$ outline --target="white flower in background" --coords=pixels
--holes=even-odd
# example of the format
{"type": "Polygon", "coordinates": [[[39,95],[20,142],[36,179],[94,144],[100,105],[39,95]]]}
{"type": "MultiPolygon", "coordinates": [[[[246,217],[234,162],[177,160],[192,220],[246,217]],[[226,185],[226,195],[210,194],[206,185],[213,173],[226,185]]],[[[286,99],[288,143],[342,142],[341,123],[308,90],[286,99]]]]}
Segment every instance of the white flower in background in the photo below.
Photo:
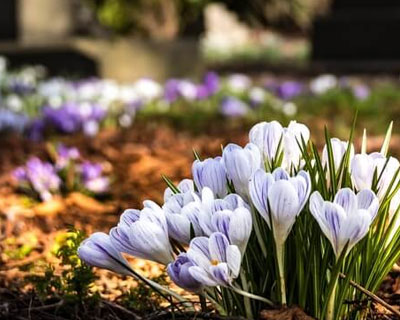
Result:
{"type": "Polygon", "coordinates": [[[265,90],[263,88],[259,87],[252,87],[249,91],[249,98],[252,103],[258,105],[258,104],[262,104],[266,99],[267,95],[265,90]]]}
{"type": "Polygon", "coordinates": [[[131,255],[137,257],[157,262],[166,265],[174,260],[171,247],[168,236],[168,230],[166,218],[163,210],[155,203],[151,201],[144,201],[144,207],[141,211],[132,209],[125,211],[121,216],[118,226],[111,229],[110,233],[111,241],[117,250],[131,255]]]}
{"type": "Polygon", "coordinates": [[[132,119],[132,115],[124,113],[118,119],[118,121],[121,127],[126,128],[130,127],[131,126],[133,121],[132,119]]]}
{"type": "Polygon", "coordinates": [[[192,169],[192,173],[194,181],[199,191],[205,187],[209,187],[217,197],[222,198],[226,196],[228,192],[227,187],[227,176],[225,168],[222,162],[222,157],[217,157],[215,158],[209,158],[202,161],[197,160],[193,162],[192,169]]]}
{"type": "Polygon", "coordinates": [[[141,78],[134,83],[133,87],[139,97],[148,102],[161,97],[163,93],[163,89],[161,85],[157,82],[151,79],[147,78],[141,78]]]}
{"type": "Polygon", "coordinates": [[[282,111],[285,115],[289,117],[293,117],[297,112],[297,105],[293,102],[285,102],[282,106],[282,111]]]}
{"type": "Polygon", "coordinates": [[[347,251],[345,255],[367,234],[369,228],[377,213],[379,206],[379,201],[373,192],[369,189],[365,189],[356,195],[350,188],[345,188],[338,191],[333,202],[328,201],[324,201],[322,197],[318,191],[314,192],[310,198],[310,210],[312,214],[317,221],[322,231],[330,242],[337,258],[341,255],[347,243],[348,243],[347,251]]]}
{"type": "Polygon", "coordinates": [[[134,85],[121,85],[120,88],[119,98],[122,102],[127,103],[133,103],[137,101],[140,101],[140,98],[138,92],[136,92],[134,85]]]}
{"type": "Polygon", "coordinates": [[[99,123],[95,120],[88,120],[90,121],[86,121],[83,125],[83,130],[84,134],[90,137],[96,136],[99,131],[99,123]]]}
{"type": "Polygon", "coordinates": [[[243,197],[246,198],[248,197],[248,183],[250,178],[255,171],[261,167],[261,155],[259,150],[257,146],[253,143],[249,143],[243,148],[235,144],[230,143],[226,146],[223,151],[223,163],[225,167],[227,173],[228,179],[232,181],[236,192],[243,197]]]}
{"type": "Polygon", "coordinates": [[[234,75],[230,75],[227,79],[227,85],[230,90],[237,93],[242,93],[248,89],[249,89],[252,83],[251,79],[247,76],[243,74],[232,74],[234,75]]]}
{"type": "Polygon", "coordinates": [[[321,75],[314,79],[310,82],[310,90],[315,94],[322,94],[326,92],[331,89],[335,88],[338,84],[338,80],[337,79],[334,75],[326,74],[325,75],[321,75]]]}
{"type": "MultiPolygon", "coordinates": [[[[369,154],[359,154],[355,155],[351,163],[351,176],[355,187],[358,191],[372,188],[373,178],[376,170],[376,178],[379,179],[377,186],[377,195],[381,200],[384,197],[394,177],[396,172],[399,168],[400,164],[398,160],[392,157],[387,158],[383,154],[376,152],[369,154]]],[[[394,183],[393,188],[395,188],[396,183],[394,183]]],[[[399,181],[398,177],[395,181],[399,181]]]]}
{"type": "Polygon", "coordinates": [[[230,244],[226,236],[222,233],[216,232],[211,235],[210,238],[204,237],[198,237],[192,240],[188,251],[187,252],[187,257],[193,262],[194,266],[189,267],[189,272],[191,276],[199,282],[206,286],[230,286],[233,280],[238,277],[241,263],[241,254],[238,247],[230,244]]]}
{"type": "Polygon", "coordinates": [[[8,108],[9,109],[14,112],[20,112],[23,106],[23,102],[21,98],[17,95],[13,94],[11,94],[6,97],[5,104],[8,108]]]}
{"type": "Polygon", "coordinates": [[[185,99],[189,101],[194,101],[197,97],[197,86],[192,82],[188,80],[180,80],[178,83],[178,91],[181,96],[185,99]]]}
{"type": "MultiPolygon", "coordinates": [[[[330,142],[331,142],[335,172],[340,169],[340,165],[348,147],[348,141],[343,141],[337,138],[331,138],[330,142]]],[[[327,146],[325,145],[323,149],[322,156],[322,164],[323,166],[328,168],[328,159],[329,161],[328,156],[327,146]]],[[[351,145],[349,162],[351,163],[354,156],[354,147],[352,143],[351,145]]]]}

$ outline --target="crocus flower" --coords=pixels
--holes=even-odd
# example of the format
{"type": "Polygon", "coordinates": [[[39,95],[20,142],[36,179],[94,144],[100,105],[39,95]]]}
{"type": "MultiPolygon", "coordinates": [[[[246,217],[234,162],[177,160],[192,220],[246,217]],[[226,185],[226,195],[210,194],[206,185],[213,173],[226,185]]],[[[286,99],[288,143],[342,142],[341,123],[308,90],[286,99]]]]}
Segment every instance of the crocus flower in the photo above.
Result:
{"type": "Polygon", "coordinates": [[[356,195],[350,188],[345,188],[338,191],[333,202],[328,201],[324,201],[322,197],[318,191],[314,192],[310,198],[310,210],[312,214],[317,221],[322,231],[330,242],[337,258],[341,255],[347,243],[348,245],[346,254],[366,235],[373,220],[376,215],[379,205],[378,199],[371,190],[365,189],[356,195]]]}
{"type": "Polygon", "coordinates": [[[85,262],[89,265],[110,270],[119,274],[128,275],[130,274],[130,267],[128,262],[124,258],[120,252],[115,248],[111,240],[109,235],[101,232],[96,232],[87,239],[83,241],[79,247],[77,252],[79,257],[85,262]]]}
{"type": "Polygon", "coordinates": [[[252,216],[249,210],[245,207],[241,207],[234,210],[223,210],[215,212],[212,216],[211,223],[215,231],[223,233],[228,239],[230,243],[237,246],[242,254],[242,256],[245,252],[248,241],[251,234],[252,228],[252,216]]]}
{"type": "Polygon", "coordinates": [[[211,71],[206,73],[203,80],[203,84],[207,90],[209,96],[213,95],[214,94],[218,91],[220,86],[219,82],[219,76],[214,72],[211,71]]]}
{"type": "Polygon", "coordinates": [[[24,115],[16,113],[6,109],[1,109],[0,107],[0,132],[6,131],[22,133],[25,129],[28,124],[28,118],[24,115]]]}
{"type": "MultiPolygon", "coordinates": [[[[330,142],[332,147],[333,159],[335,171],[337,171],[340,167],[340,165],[348,147],[348,143],[347,141],[343,141],[337,138],[331,138],[330,142]]],[[[328,150],[326,144],[323,149],[322,156],[322,164],[323,166],[328,168],[328,150]]],[[[354,147],[355,146],[351,145],[350,154],[350,164],[354,154],[354,147]]]]}
{"type": "Polygon", "coordinates": [[[379,179],[377,186],[377,194],[380,199],[384,197],[389,187],[396,172],[400,166],[400,164],[398,160],[392,157],[386,158],[383,154],[376,152],[369,154],[359,154],[355,155],[351,163],[351,176],[354,184],[357,190],[372,189],[373,177],[376,170],[376,178],[379,179]]]}
{"type": "Polygon", "coordinates": [[[325,75],[321,75],[314,79],[310,82],[310,88],[313,93],[318,95],[326,92],[336,87],[338,83],[337,79],[334,75],[326,74],[325,75]]]}
{"type": "Polygon", "coordinates": [[[14,173],[14,175],[20,183],[29,183],[35,191],[39,194],[40,198],[44,201],[49,201],[52,197],[52,193],[57,192],[61,184],[61,181],[57,174],[55,169],[52,164],[46,162],[42,162],[39,158],[33,157],[27,161],[26,166],[18,168],[14,173]]]}
{"type": "Polygon", "coordinates": [[[230,75],[227,79],[227,84],[228,88],[234,92],[238,93],[242,93],[250,87],[252,82],[250,78],[247,76],[243,74],[232,74],[234,75],[230,75]]]}
{"type": "Polygon", "coordinates": [[[167,272],[170,277],[175,284],[184,289],[189,291],[196,292],[201,291],[203,285],[192,276],[189,271],[190,267],[194,266],[193,262],[189,259],[186,253],[182,253],[177,256],[174,262],[171,262],[167,267],[167,272]]]}
{"type": "Polygon", "coordinates": [[[248,94],[251,105],[255,107],[260,105],[260,104],[264,103],[265,100],[267,95],[264,89],[260,87],[254,87],[250,89],[248,94]]]}
{"type": "Polygon", "coordinates": [[[274,121],[270,122],[261,122],[252,127],[249,133],[250,142],[256,144],[269,168],[273,162],[279,157],[281,150],[283,153],[282,167],[288,170],[293,166],[298,167],[301,159],[301,150],[299,146],[302,142],[302,137],[305,143],[307,143],[310,135],[309,129],[303,124],[292,121],[289,124],[287,128],[283,128],[278,121],[274,121]]]}
{"type": "Polygon", "coordinates": [[[273,229],[275,241],[280,244],[283,244],[288,236],[297,217],[300,213],[308,199],[311,189],[311,184],[309,175],[306,171],[301,171],[294,177],[289,177],[288,173],[281,168],[276,168],[272,174],[260,169],[255,172],[252,177],[249,184],[250,196],[254,205],[269,226],[273,229]]]}
{"type": "Polygon", "coordinates": [[[226,171],[222,161],[222,157],[217,157],[213,159],[209,158],[203,161],[196,160],[193,164],[192,169],[193,178],[198,190],[200,190],[205,187],[209,187],[213,192],[216,196],[221,198],[227,195],[227,180],[226,171]]]}
{"type": "Polygon", "coordinates": [[[125,211],[121,217],[118,226],[111,229],[110,234],[111,240],[116,248],[120,251],[141,258],[154,261],[166,265],[174,260],[171,247],[168,236],[168,230],[166,218],[163,210],[155,203],[151,201],[144,201],[144,207],[139,214],[137,210],[133,210],[125,211]]]}
{"type": "Polygon", "coordinates": [[[191,241],[187,256],[196,266],[189,267],[189,272],[194,279],[206,286],[230,286],[232,282],[239,274],[241,262],[241,254],[238,247],[230,244],[226,236],[222,233],[216,232],[211,235],[210,238],[204,237],[197,237],[191,241]]]}
{"type": "Polygon", "coordinates": [[[248,183],[250,178],[255,171],[261,167],[261,155],[259,150],[257,146],[253,143],[249,143],[243,148],[235,144],[229,144],[224,148],[222,157],[225,168],[227,173],[228,179],[232,181],[236,192],[243,197],[247,199],[248,193],[248,183]]]}
{"type": "Polygon", "coordinates": [[[201,201],[195,193],[191,191],[186,191],[188,192],[175,194],[168,199],[163,206],[167,221],[168,227],[168,232],[170,237],[181,243],[188,244],[191,239],[191,230],[193,230],[195,236],[201,236],[203,233],[199,221],[202,214],[201,201]]]}
{"type": "Polygon", "coordinates": [[[249,133],[249,138],[250,142],[255,144],[259,149],[261,153],[264,160],[270,163],[278,157],[279,153],[278,149],[284,133],[283,128],[280,123],[276,121],[270,122],[262,122],[257,124],[252,127],[249,133]]]}
{"type": "Polygon", "coordinates": [[[56,149],[57,153],[56,165],[57,169],[62,169],[66,167],[68,163],[72,160],[76,160],[80,158],[80,154],[78,149],[75,147],[67,147],[63,144],[59,144],[56,149]]]}
{"type": "Polygon", "coordinates": [[[97,163],[93,163],[86,161],[80,165],[80,169],[82,182],[85,188],[90,191],[96,193],[103,193],[107,191],[109,187],[109,182],[110,184],[109,178],[102,175],[103,169],[102,165],[97,163]]]}
{"type": "Polygon", "coordinates": [[[278,96],[279,97],[284,100],[289,100],[299,95],[303,92],[303,86],[300,82],[294,81],[285,81],[279,85],[276,92],[278,96]]]}
{"type": "Polygon", "coordinates": [[[222,99],[221,105],[220,108],[222,114],[228,117],[238,117],[243,116],[248,113],[249,109],[247,105],[242,101],[239,99],[232,96],[230,96],[222,99]]]}

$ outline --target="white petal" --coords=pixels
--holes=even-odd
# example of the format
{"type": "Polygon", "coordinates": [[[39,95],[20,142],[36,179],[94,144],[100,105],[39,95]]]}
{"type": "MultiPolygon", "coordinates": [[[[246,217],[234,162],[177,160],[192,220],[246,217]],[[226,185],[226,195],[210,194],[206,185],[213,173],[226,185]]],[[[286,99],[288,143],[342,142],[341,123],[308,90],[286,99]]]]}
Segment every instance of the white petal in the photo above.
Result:
{"type": "Polygon", "coordinates": [[[235,278],[239,275],[241,263],[241,253],[238,247],[234,245],[229,245],[231,246],[228,246],[226,254],[227,254],[227,262],[228,266],[232,273],[233,278],[235,278]]]}
{"type": "Polygon", "coordinates": [[[350,215],[356,210],[358,206],[357,202],[357,198],[353,191],[348,188],[344,188],[339,190],[335,196],[334,201],[334,202],[342,207],[348,215],[350,215]]]}

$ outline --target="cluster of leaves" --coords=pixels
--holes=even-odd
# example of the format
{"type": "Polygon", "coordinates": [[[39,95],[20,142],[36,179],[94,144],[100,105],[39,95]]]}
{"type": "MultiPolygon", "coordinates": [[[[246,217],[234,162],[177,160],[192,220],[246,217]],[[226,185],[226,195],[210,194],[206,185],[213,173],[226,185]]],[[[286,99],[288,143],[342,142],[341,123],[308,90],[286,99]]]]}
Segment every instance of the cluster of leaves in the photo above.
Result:
{"type": "Polygon", "coordinates": [[[27,280],[34,285],[37,292],[42,299],[55,296],[59,297],[68,302],[80,302],[86,300],[90,300],[95,301],[99,298],[98,294],[90,294],[90,289],[96,277],[91,267],[81,262],[77,254],[77,249],[86,236],[84,232],[77,230],[71,230],[67,235],[64,241],[56,252],[56,256],[60,259],[63,270],[60,275],[56,274],[54,266],[47,266],[43,276],[30,276],[27,280]]]}
{"type": "MultiPolygon", "coordinates": [[[[127,292],[122,295],[119,299],[122,305],[129,309],[134,309],[140,312],[145,312],[156,311],[160,306],[164,299],[155,291],[150,287],[141,282],[138,282],[138,287],[132,288],[127,292]]],[[[158,276],[150,279],[162,285],[167,285],[167,278],[165,273],[158,276]]]]}

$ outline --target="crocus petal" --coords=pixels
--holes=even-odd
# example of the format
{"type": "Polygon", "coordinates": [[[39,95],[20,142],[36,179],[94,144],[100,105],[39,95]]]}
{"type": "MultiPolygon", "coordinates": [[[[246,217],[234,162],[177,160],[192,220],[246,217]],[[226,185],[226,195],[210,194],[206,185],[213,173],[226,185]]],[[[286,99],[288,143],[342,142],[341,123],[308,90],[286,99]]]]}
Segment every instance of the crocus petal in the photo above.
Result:
{"type": "Polygon", "coordinates": [[[140,220],[132,225],[129,233],[129,237],[131,244],[140,254],[136,255],[139,257],[161,263],[166,265],[170,262],[174,260],[172,254],[172,250],[169,242],[168,235],[161,226],[157,224],[147,220],[140,220]]]}
{"type": "Polygon", "coordinates": [[[227,248],[229,245],[229,241],[226,236],[222,233],[218,232],[215,232],[210,236],[209,241],[209,249],[211,258],[218,261],[226,261],[226,252],[227,248]]]}
{"type": "Polygon", "coordinates": [[[215,279],[207,272],[202,268],[198,266],[191,266],[193,267],[189,267],[189,272],[191,276],[199,282],[206,286],[211,286],[211,287],[220,285],[219,284],[219,283],[215,281],[215,279]]]}
{"type": "Polygon", "coordinates": [[[295,221],[296,217],[299,213],[299,201],[297,192],[291,183],[286,180],[279,180],[273,184],[268,193],[268,199],[271,210],[271,218],[273,225],[274,236],[277,243],[284,243],[295,221]]]}
{"type": "Polygon", "coordinates": [[[270,227],[270,220],[268,206],[268,193],[270,189],[274,182],[274,177],[270,174],[268,174],[263,170],[260,169],[255,172],[250,180],[249,185],[249,189],[250,197],[254,205],[258,211],[267,223],[270,227]]]}
{"type": "Polygon", "coordinates": [[[210,267],[210,272],[215,281],[219,284],[223,286],[229,286],[231,282],[231,280],[229,276],[229,269],[227,263],[219,263],[219,264],[214,266],[214,265],[210,267]]]}
{"type": "Polygon", "coordinates": [[[232,214],[230,220],[229,227],[228,236],[230,243],[237,246],[244,255],[247,245],[249,239],[252,231],[252,216],[249,210],[245,208],[237,208],[232,214]]]}
{"type": "Polygon", "coordinates": [[[357,198],[358,208],[367,210],[370,214],[372,221],[375,218],[379,208],[379,201],[377,197],[372,191],[368,189],[364,189],[357,194],[357,198]]]}
{"type": "Polygon", "coordinates": [[[130,274],[130,268],[129,264],[117,250],[113,245],[111,241],[109,236],[104,233],[98,232],[93,234],[80,245],[78,249],[78,256],[89,265],[107,269],[118,273],[126,275],[130,274]]]}
{"type": "Polygon", "coordinates": [[[336,195],[335,194],[334,203],[335,203],[339,205],[345,210],[347,214],[350,214],[356,210],[358,205],[357,202],[357,198],[353,191],[351,189],[347,188],[343,188],[338,191],[336,195]]]}
{"type": "Polygon", "coordinates": [[[228,266],[232,273],[233,278],[239,277],[238,276],[240,271],[241,259],[241,253],[238,247],[234,245],[229,245],[226,251],[227,261],[228,266]]]}

